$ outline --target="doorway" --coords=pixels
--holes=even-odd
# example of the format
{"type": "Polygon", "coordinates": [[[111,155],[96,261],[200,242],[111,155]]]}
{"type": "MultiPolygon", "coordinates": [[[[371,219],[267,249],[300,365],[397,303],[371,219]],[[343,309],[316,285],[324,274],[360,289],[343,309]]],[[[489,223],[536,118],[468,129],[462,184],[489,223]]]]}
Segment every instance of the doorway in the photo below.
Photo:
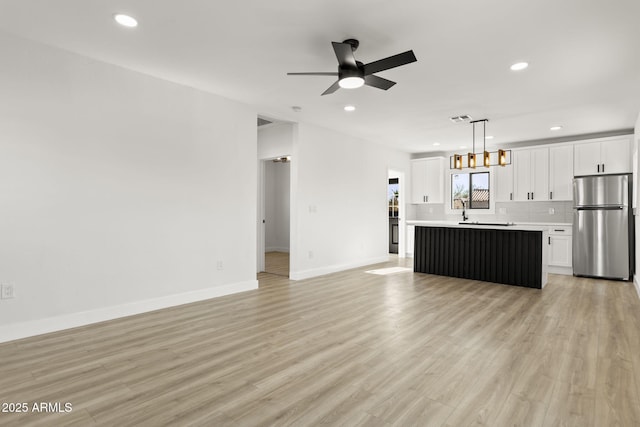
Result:
{"type": "Polygon", "coordinates": [[[405,257],[405,233],[404,210],[404,173],[399,171],[388,170],[387,193],[388,217],[388,234],[389,248],[388,252],[391,254],[396,254],[400,257],[405,257]]]}
{"type": "Polygon", "coordinates": [[[389,225],[389,253],[398,254],[399,238],[399,178],[389,178],[388,183],[388,203],[389,225]]]}
{"type": "Polygon", "coordinates": [[[264,228],[264,272],[286,277],[289,277],[290,265],[290,196],[291,156],[281,156],[273,159],[263,161],[264,169],[264,212],[263,220],[264,228]]]}

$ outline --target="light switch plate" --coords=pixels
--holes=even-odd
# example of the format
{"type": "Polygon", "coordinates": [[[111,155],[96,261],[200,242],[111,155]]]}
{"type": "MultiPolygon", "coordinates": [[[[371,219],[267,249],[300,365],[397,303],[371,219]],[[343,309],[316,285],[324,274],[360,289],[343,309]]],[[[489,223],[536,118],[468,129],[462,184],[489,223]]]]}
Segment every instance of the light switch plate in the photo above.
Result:
{"type": "Polygon", "coordinates": [[[15,297],[13,284],[2,284],[0,287],[0,298],[3,299],[11,299],[15,297]]]}

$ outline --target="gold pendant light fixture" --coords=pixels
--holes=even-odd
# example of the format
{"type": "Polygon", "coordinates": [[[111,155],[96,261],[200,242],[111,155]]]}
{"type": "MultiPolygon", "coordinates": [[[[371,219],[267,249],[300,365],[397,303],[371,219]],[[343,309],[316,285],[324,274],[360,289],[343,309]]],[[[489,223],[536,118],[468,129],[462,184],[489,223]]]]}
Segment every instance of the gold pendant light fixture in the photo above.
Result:
{"type": "MultiPolygon", "coordinates": [[[[486,150],[486,124],[489,119],[482,119],[469,122],[472,124],[472,152],[467,152],[467,157],[466,168],[475,169],[478,165],[478,155],[475,151],[475,144],[476,134],[475,129],[476,123],[482,122],[483,126],[483,141],[482,166],[489,168],[492,166],[505,166],[511,163],[511,150],[504,150],[500,149],[496,152],[490,152],[486,150]],[[495,163],[492,163],[492,158],[495,158],[495,163]]],[[[450,159],[450,169],[463,169],[463,155],[455,154],[450,159]]]]}

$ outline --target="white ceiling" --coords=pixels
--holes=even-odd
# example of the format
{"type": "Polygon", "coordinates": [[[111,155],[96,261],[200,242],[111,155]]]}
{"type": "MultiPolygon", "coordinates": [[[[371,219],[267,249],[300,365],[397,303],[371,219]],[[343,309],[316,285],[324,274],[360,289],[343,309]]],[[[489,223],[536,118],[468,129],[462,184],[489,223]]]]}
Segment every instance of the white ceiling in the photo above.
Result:
{"type": "Polygon", "coordinates": [[[488,118],[487,134],[494,135],[493,145],[632,128],[640,110],[640,0],[405,0],[397,2],[374,0],[248,0],[236,2],[208,0],[0,0],[0,28],[4,31],[253,105],[261,116],[284,120],[311,122],[410,152],[453,150],[471,143],[471,125],[450,123],[448,117],[467,113],[475,119],[488,118]],[[336,71],[337,65],[330,41],[359,38],[360,44],[355,58],[365,63],[413,49],[419,62],[378,73],[398,83],[388,91],[367,87],[320,96],[335,78],[286,76],[287,71],[336,71]],[[111,17],[118,11],[137,17],[140,27],[131,30],[116,25],[111,17]],[[511,63],[527,60],[531,67],[519,73],[508,70],[511,63]],[[342,109],[348,103],[358,108],[350,114],[342,109]],[[549,132],[550,125],[563,125],[561,132],[549,132]],[[302,106],[302,112],[294,113],[291,106],[302,106]]]}

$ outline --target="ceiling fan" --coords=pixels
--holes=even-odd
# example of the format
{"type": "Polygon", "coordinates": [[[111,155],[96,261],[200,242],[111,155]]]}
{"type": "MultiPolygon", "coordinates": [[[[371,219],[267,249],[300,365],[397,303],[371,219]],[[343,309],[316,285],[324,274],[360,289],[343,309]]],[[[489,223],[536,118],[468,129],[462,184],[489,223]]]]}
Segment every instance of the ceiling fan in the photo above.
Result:
{"type": "Polygon", "coordinates": [[[374,75],[375,73],[404,65],[417,61],[413,51],[411,50],[376,61],[366,64],[356,60],[354,54],[359,45],[359,41],[355,39],[347,39],[341,43],[337,42],[331,42],[338,61],[338,72],[313,72],[287,73],[287,75],[337,76],[338,80],[329,87],[322,95],[332,94],[340,88],[356,88],[366,85],[385,90],[387,90],[397,83],[374,75]]]}

